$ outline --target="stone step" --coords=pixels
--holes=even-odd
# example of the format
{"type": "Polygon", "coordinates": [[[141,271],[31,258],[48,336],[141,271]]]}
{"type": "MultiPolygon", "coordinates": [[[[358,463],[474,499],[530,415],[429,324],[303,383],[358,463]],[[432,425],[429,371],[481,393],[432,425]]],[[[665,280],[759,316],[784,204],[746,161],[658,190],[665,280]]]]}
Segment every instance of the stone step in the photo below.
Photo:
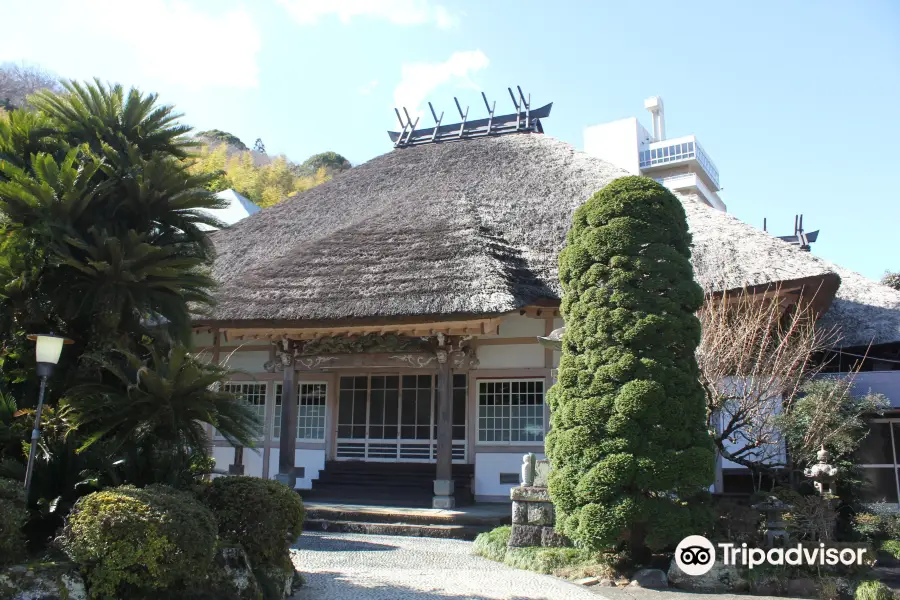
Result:
{"type": "Polygon", "coordinates": [[[312,502],[306,506],[308,520],[354,522],[385,524],[399,524],[432,525],[436,526],[453,525],[486,527],[490,529],[511,522],[511,514],[507,506],[496,508],[490,511],[478,510],[437,510],[429,508],[410,508],[324,504],[312,502]]]}
{"type": "Polygon", "coordinates": [[[480,533],[491,530],[492,526],[484,525],[435,525],[407,523],[378,523],[321,519],[307,519],[304,525],[304,530],[315,531],[353,533],[376,535],[380,535],[453,539],[471,541],[480,533]]]}

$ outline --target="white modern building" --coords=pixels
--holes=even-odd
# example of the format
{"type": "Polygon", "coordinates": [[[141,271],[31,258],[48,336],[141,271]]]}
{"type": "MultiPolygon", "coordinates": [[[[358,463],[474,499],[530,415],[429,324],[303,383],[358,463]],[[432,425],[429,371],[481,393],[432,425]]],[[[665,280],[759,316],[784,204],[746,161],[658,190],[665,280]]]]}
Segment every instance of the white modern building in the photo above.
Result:
{"type": "Polygon", "coordinates": [[[728,210],[717,193],[721,190],[718,170],[710,157],[694,135],[666,138],[664,107],[662,98],[655,96],[646,100],[644,106],[651,113],[652,133],[643,127],[635,116],[587,128],[584,133],[584,151],[633,174],[653,178],[675,192],[695,194],[708,205],[722,211],[728,210]]]}
{"type": "MultiPolygon", "coordinates": [[[[261,210],[260,207],[239,193],[232,189],[228,189],[217,193],[217,197],[227,202],[227,206],[220,209],[204,210],[203,211],[213,216],[227,226],[230,226],[247,217],[261,210]]],[[[206,230],[214,230],[215,228],[203,225],[200,227],[206,230]]]]}

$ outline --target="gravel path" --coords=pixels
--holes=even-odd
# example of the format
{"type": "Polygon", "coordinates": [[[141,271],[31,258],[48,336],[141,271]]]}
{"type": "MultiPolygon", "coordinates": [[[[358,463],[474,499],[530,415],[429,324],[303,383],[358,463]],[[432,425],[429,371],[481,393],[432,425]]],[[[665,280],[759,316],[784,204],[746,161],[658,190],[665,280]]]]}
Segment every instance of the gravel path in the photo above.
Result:
{"type": "Polygon", "coordinates": [[[292,554],[294,564],[307,580],[307,584],[294,596],[294,600],[599,600],[600,596],[580,586],[555,578],[512,568],[471,554],[472,543],[454,540],[335,533],[331,534],[303,532],[292,554]]]}

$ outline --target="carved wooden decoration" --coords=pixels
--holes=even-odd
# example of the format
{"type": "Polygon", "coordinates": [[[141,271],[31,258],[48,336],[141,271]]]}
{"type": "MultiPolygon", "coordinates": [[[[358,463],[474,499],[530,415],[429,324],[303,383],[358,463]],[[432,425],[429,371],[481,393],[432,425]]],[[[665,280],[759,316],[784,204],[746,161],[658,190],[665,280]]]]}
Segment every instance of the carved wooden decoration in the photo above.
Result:
{"type": "Polygon", "coordinates": [[[360,368],[437,368],[438,364],[449,361],[454,371],[465,371],[479,366],[474,348],[470,347],[467,339],[455,338],[445,338],[446,345],[439,347],[441,341],[436,338],[408,338],[399,336],[370,334],[365,336],[351,337],[338,336],[305,342],[287,339],[275,342],[275,358],[263,364],[267,372],[283,371],[286,367],[301,371],[315,371],[360,368]]]}

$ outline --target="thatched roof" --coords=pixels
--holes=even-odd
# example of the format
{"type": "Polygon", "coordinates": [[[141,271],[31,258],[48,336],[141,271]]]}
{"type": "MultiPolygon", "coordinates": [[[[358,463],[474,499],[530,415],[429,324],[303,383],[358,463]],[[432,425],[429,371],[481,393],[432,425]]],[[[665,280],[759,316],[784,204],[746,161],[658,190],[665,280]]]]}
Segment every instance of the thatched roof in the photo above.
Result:
{"type": "MultiPolygon", "coordinates": [[[[219,321],[324,321],[363,318],[507,313],[542,299],[558,299],[557,259],[575,208],[613,179],[628,174],[549,136],[521,134],[420,146],[390,152],[365,163],[324,184],[249,217],[212,236],[218,252],[213,274],[222,284],[212,319],[219,321]]],[[[689,198],[683,198],[693,236],[696,279],[706,288],[723,289],[821,277],[834,277],[835,267],[739,220],[689,198]]]]}
{"type": "Polygon", "coordinates": [[[822,325],[840,329],[840,343],[841,347],[862,346],[891,343],[900,341],[900,292],[836,265],[831,265],[841,278],[841,285],[829,311],[819,320],[822,325]]]}

